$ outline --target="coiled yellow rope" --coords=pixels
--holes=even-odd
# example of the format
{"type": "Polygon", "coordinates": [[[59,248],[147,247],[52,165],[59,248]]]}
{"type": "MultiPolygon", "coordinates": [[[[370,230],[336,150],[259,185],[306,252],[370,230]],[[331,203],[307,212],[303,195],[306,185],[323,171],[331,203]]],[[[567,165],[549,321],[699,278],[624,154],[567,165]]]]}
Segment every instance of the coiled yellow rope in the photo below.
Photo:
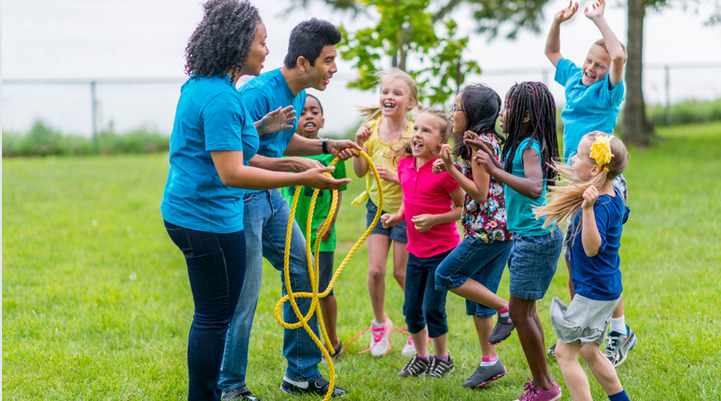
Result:
{"type": "MultiPolygon", "coordinates": [[[[382,185],[376,168],[368,154],[361,150],[360,155],[364,157],[373,173],[379,190],[379,200],[378,209],[372,222],[344,259],[335,272],[326,290],[318,294],[319,256],[320,241],[327,230],[337,207],[337,190],[332,190],[332,200],[330,210],[317,236],[312,255],[310,241],[306,241],[306,249],[312,292],[293,292],[290,281],[289,266],[290,250],[293,222],[302,186],[296,188],[290,210],[290,217],[288,222],[284,254],[284,278],[287,295],[283,296],[276,304],[274,312],[277,322],[286,329],[297,329],[302,326],[313,340],[320,350],[328,363],[330,372],[329,379],[329,389],[323,400],[327,401],[331,398],[335,385],[335,373],[333,361],[328,351],[313,332],[308,323],[314,313],[317,315],[318,321],[323,338],[327,344],[331,344],[323,320],[318,300],[328,296],[341,272],[352,256],[369,235],[380,219],[383,200],[382,185]],[[299,321],[295,323],[287,323],[280,317],[282,305],[289,300],[299,321]],[[308,298],[312,299],[307,315],[301,314],[295,298],[308,298]]],[[[311,201],[306,227],[306,237],[310,239],[312,218],[319,190],[315,189],[311,201]]],[[[336,157],[329,166],[333,166],[340,160],[336,157]]],[[[331,347],[331,352],[335,351],[331,347]]]]}

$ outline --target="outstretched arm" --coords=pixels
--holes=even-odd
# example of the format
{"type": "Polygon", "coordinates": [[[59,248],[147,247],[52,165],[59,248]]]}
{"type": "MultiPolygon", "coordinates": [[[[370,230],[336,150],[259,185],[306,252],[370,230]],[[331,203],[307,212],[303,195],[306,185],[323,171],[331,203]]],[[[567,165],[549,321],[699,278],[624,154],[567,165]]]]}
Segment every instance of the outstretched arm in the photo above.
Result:
{"type": "Polygon", "coordinates": [[[626,59],[626,54],[620,42],[604,18],[605,0],[599,0],[593,4],[591,10],[587,6],[584,11],[585,15],[594,22],[601,32],[611,59],[611,63],[608,74],[611,90],[623,80],[623,72],[626,59]]]}
{"type": "Polygon", "coordinates": [[[569,6],[555,14],[554,19],[548,34],[545,51],[547,57],[555,67],[562,56],[560,52],[560,26],[562,22],[566,21],[572,17],[578,9],[579,5],[570,1],[569,6]]]}

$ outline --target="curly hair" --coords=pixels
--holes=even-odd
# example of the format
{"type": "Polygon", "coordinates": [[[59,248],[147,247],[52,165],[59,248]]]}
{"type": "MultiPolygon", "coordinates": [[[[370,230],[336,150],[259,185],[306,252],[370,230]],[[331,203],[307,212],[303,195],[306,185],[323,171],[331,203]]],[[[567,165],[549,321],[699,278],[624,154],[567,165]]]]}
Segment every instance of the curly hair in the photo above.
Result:
{"type": "Polygon", "coordinates": [[[208,77],[227,72],[233,74],[241,69],[245,62],[249,53],[251,44],[255,38],[257,25],[261,21],[258,10],[246,0],[209,0],[203,5],[204,11],[204,17],[189,39],[185,54],[186,58],[185,72],[196,77],[208,77]]]}
{"type": "MultiPolygon", "coordinates": [[[[479,135],[492,132],[502,145],[505,141],[505,137],[498,133],[495,128],[497,119],[501,108],[501,98],[494,90],[487,86],[482,84],[470,84],[463,88],[459,93],[462,110],[468,124],[467,130],[472,131],[479,135]]],[[[469,147],[463,143],[463,134],[453,134],[455,145],[453,150],[453,154],[460,157],[464,160],[470,160],[471,156],[471,151],[469,147]]]]}
{"type": "Polygon", "coordinates": [[[342,37],[341,32],[334,25],[327,21],[314,18],[302,22],[295,26],[291,32],[289,40],[288,51],[284,60],[284,64],[287,68],[292,69],[296,67],[298,57],[303,56],[313,66],[315,61],[319,56],[324,46],[329,45],[336,45],[341,41],[342,37]]]}

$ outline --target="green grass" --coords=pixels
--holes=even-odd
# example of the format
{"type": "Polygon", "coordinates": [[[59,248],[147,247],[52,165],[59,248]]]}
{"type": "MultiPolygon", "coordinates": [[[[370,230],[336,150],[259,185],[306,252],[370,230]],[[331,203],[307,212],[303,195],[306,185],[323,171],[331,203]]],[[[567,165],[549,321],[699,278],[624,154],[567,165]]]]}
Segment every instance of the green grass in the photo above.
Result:
{"type": "MultiPolygon", "coordinates": [[[[104,157],[3,159],[3,322],[3,395],[5,400],[182,400],[187,397],[186,338],[193,311],[184,260],[165,233],[158,208],[167,170],[166,155],[104,157]]],[[[640,337],[637,346],[617,372],[630,395],[636,400],[688,400],[721,398],[721,349],[717,344],[721,323],[721,247],[717,244],[721,235],[721,163],[717,162],[721,141],[721,123],[658,129],[662,138],[657,147],[646,150],[633,149],[626,175],[629,185],[631,217],[625,228],[621,252],[624,277],[626,319],[640,337]]],[[[394,373],[407,361],[399,355],[404,336],[395,333],[393,352],[380,360],[357,352],[367,347],[368,335],[353,343],[336,366],[339,384],[351,391],[348,400],[414,400],[418,399],[487,400],[516,399],[529,372],[516,335],[498,347],[509,374],[483,391],[462,390],[459,383],[472,374],[481,356],[474,329],[460,297],[448,294],[449,347],[456,362],[456,372],[442,380],[399,379],[394,373]]],[[[280,293],[279,275],[266,264],[261,297],[255,321],[247,385],[263,400],[295,399],[277,389],[286,365],[281,353],[282,332],[272,313],[280,293]]],[[[366,252],[363,246],[341,275],[336,288],[339,305],[339,332],[345,342],[369,324],[372,315],[366,288],[366,252]]],[[[340,207],[337,264],[364,230],[364,207],[350,207],[350,202],[363,187],[362,180],[354,180],[340,207]]],[[[547,297],[537,304],[549,343],[553,338],[547,312],[551,296],[568,299],[566,268],[560,265],[547,297]]],[[[396,325],[402,325],[402,293],[388,274],[386,309],[396,325]]],[[[562,376],[555,361],[549,360],[550,371],[563,387],[562,376]]],[[[594,399],[604,399],[602,389],[591,379],[594,399]]],[[[508,297],[507,273],[499,294],[508,297]]],[[[326,364],[320,370],[327,376],[326,364]]]]}

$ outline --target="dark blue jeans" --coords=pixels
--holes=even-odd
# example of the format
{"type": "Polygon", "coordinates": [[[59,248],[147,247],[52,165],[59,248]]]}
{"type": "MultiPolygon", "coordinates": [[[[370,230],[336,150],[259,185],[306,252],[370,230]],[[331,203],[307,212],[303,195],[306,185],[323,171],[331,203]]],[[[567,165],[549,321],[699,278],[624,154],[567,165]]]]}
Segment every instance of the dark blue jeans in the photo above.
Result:
{"type": "Polygon", "coordinates": [[[189,391],[188,400],[220,400],[221,393],[218,383],[227,330],[232,318],[244,280],[246,257],[245,235],[244,231],[227,234],[218,234],[187,229],[165,222],[166,229],[171,239],[182,252],[186,261],[194,305],[194,314],[189,336],[187,351],[189,378],[189,391]]]}
{"type": "Polygon", "coordinates": [[[428,258],[420,258],[410,253],[406,269],[405,298],[403,308],[409,333],[414,334],[420,332],[427,325],[429,338],[436,338],[448,333],[448,328],[445,309],[447,290],[435,290],[435,274],[437,266],[442,262],[451,251],[450,250],[428,258]]]}

